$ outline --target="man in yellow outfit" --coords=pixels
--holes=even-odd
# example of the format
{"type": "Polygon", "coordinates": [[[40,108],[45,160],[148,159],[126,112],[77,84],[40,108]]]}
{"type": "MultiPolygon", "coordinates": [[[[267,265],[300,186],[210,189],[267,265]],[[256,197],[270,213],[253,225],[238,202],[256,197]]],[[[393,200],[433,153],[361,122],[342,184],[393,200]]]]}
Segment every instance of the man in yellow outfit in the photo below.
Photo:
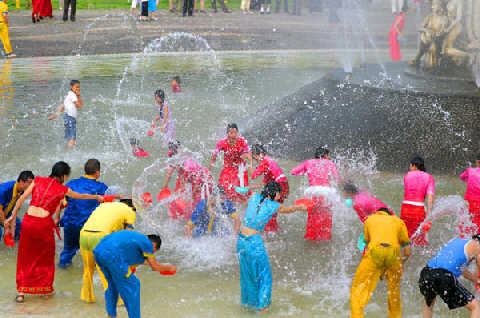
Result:
{"type": "Polygon", "coordinates": [[[410,243],[406,226],[402,220],[394,215],[390,215],[387,209],[381,207],[376,213],[369,216],[364,225],[364,239],[368,244],[364,256],[356,271],[352,284],[350,297],[351,309],[351,318],[359,318],[364,317],[363,308],[368,302],[375,289],[380,277],[386,277],[388,286],[388,316],[391,318],[400,318],[402,315],[401,309],[400,286],[400,282],[403,264],[408,258],[411,252],[410,243]],[[404,247],[404,259],[401,258],[401,247],[404,247]]]}
{"type": "MultiPolygon", "coordinates": [[[[80,233],[80,249],[84,266],[83,281],[81,293],[81,299],[87,302],[96,302],[92,283],[94,270],[96,265],[94,258],[93,250],[102,239],[105,236],[117,231],[123,230],[127,228],[133,229],[133,225],[136,218],[136,210],[131,199],[123,199],[118,202],[104,203],[98,206],[92,213],[84,225],[80,233]]],[[[103,274],[97,265],[97,267],[105,291],[109,285],[103,274]]]]}
{"type": "Polygon", "coordinates": [[[0,0],[0,38],[4,46],[5,54],[7,58],[9,57],[13,57],[17,56],[12,52],[12,49],[9,37],[8,30],[9,23],[8,22],[8,6],[6,2],[6,0],[0,0]]]}

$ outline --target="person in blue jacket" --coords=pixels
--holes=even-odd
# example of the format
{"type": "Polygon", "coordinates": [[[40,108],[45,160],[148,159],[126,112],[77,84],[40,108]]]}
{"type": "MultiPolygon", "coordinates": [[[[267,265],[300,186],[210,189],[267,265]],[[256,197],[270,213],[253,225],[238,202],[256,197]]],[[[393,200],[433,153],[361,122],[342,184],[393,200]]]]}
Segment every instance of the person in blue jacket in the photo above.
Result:
{"type": "Polygon", "coordinates": [[[161,238],[157,235],[146,235],[130,230],[121,230],[105,236],[93,250],[95,261],[100,268],[108,282],[108,287],[105,293],[105,304],[108,317],[117,317],[117,303],[119,294],[124,301],[129,318],[141,318],[140,303],[140,281],[135,277],[133,268],[138,265],[149,265],[153,271],[158,271],[161,275],[164,271],[169,272],[176,272],[177,269],[175,265],[157,263],[153,254],[160,249],[161,243],[161,238]]]}
{"type": "Polygon", "coordinates": [[[229,216],[235,220],[234,231],[236,233],[240,230],[241,221],[239,215],[237,214],[232,202],[226,198],[226,193],[222,186],[215,187],[211,196],[207,199],[203,199],[199,201],[187,225],[186,232],[186,237],[191,237],[196,238],[208,235],[219,236],[227,234],[222,232],[219,225],[218,218],[224,215],[229,216]]]}
{"type": "MultiPolygon", "coordinates": [[[[9,218],[17,200],[19,198],[32,182],[35,177],[32,171],[22,171],[19,175],[16,181],[15,180],[6,182],[0,184],[0,237],[3,232],[3,225],[5,220],[9,218]]],[[[21,228],[21,220],[18,218],[16,218],[16,223],[14,239],[17,241],[19,240],[21,228]]]]}
{"type": "Polygon", "coordinates": [[[241,304],[256,309],[256,311],[263,311],[267,309],[271,302],[272,284],[272,278],[269,260],[262,240],[260,235],[268,221],[272,218],[275,213],[292,213],[298,210],[306,211],[307,207],[303,205],[297,205],[290,207],[285,207],[277,201],[281,199],[282,186],[277,182],[273,181],[266,184],[261,194],[254,193],[248,201],[248,205],[246,210],[241,229],[238,235],[237,248],[237,254],[239,259],[240,267],[241,304]]]}
{"type": "MultiPolygon", "coordinates": [[[[80,200],[67,198],[67,206],[65,210],[60,224],[64,227],[64,248],[60,255],[59,267],[64,269],[72,265],[72,259],[80,248],[79,244],[80,232],[83,226],[93,211],[98,207],[99,203],[95,200],[80,200]]],[[[73,179],[66,184],[71,190],[83,194],[104,195],[108,187],[104,183],[97,181],[100,175],[100,162],[96,159],[90,159],[84,164],[85,175],[77,179],[73,179]]]]}

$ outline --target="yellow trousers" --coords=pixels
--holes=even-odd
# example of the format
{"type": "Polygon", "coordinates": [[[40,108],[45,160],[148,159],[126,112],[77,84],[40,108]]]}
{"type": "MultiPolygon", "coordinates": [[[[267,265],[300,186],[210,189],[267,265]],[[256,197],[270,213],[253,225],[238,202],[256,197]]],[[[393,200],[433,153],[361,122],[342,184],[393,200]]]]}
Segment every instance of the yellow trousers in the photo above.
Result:
{"type": "Polygon", "coordinates": [[[0,23],[0,38],[4,46],[4,47],[5,54],[9,54],[12,53],[12,49],[9,37],[8,31],[8,27],[5,23],[1,22],[0,23]]]}
{"type": "Polygon", "coordinates": [[[81,292],[81,299],[87,302],[95,302],[96,300],[93,291],[93,275],[96,267],[100,277],[101,281],[105,291],[108,287],[108,283],[98,265],[96,265],[94,257],[93,250],[96,246],[101,240],[105,235],[101,232],[86,232],[82,230],[80,234],[80,250],[83,261],[83,266],[84,270],[83,275],[83,280],[81,292]]]}
{"type": "Polygon", "coordinates": [[[385,274],[388,286],[388,316],[391,318],[401,318],[402,314],[401,308],[400,287],[400,282],[402,274],[402,268],[401,257],[399,248],[378,246],[369,250],[363,258],[356,271],[352,284],[350,297],[351,309],[351,318],[360,318],[364,317],[363,309],[367,304],[377,285],[379,278],[385,274]]]}

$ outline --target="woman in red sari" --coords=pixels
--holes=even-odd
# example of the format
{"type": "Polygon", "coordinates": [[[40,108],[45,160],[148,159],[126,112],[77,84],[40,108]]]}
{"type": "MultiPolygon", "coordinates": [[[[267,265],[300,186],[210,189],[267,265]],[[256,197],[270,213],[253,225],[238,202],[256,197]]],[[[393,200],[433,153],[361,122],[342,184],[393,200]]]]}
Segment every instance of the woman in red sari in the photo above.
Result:
{"type": "Polygon", "coordinates": [[[53,14],[51,0],[41,0],[40,9],[40,18],[52,18],[53,16],[53,14]]]}
{"type": "Polygon", "coordinates": [[[40,14],[43,0],[32,0],[32,23],[40,22],[40,14]]]}
{"type": "Polygon", "coordinates": [[[210,172],[212,164],[216,161],[217,156],[220,151],[224,151],[224,166],[219,178],[219,185],[225,189],[226,195],[229,200],[235,203],[238,203],[246,200],[248,196],[239,194],[235,190],[236,186],[248,187],[248,173],[244,162],[248,159],[250,174],[253,174],[253,167],[252,156],[249,149],[247,141],[238,135],[238,126],[233,123],[227,126],[227,137],[217,142],[216,148],[211,158],[209,169],[210,172]]]}
{"type": "Polygon", "coordinates": [[[393,23],[389,34],[390,52],[392,61],[398,61],[402,59],[401,55],[400,48],[399,38],[403,38],[402,32],[404,27],[405,21],[405,15],[408,10],[408,6],[404,6],[401,11],[396,17],[393,23]]]}
{"type": "Polygon", "coordinates": [[[54,229],[60,221],[60,207],[65,195],[74,199],[91,199],[103,202],[103,196],[76,193],[62,184],[67,180],[71,170],[67,163],[60,161],[53,166],[51,175],[46,178],[37,176],[17,202],[10,218],[6,221],[5,225],[9,233],[14,233],[17,213],[26,198],[32,195],[30,205],[23,219],[17,259],[17,270],[16,277],[18,293],[16,297],[16,302],[23,302],[25,293],[32,294],[52,294],[55,268],[55,246],[54,229]],[[55,213],[55,222],[51,217],[55,213]]]}

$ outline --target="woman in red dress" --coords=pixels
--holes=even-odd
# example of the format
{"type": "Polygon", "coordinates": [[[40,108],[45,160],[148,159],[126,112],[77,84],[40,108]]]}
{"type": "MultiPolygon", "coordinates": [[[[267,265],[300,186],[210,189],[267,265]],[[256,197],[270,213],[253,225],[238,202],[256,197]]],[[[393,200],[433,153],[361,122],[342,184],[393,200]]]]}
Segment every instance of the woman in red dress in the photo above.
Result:
{"type": "MultiPolygon", "coordinates": [[[[264,177],[261,184],[255,185],[250,187],[250,189],[256,189],[263,188],[268,182],[275,181],[279,183],[282,189],[280,193],[280,199],[276,201],[283,204],[289,194],[289,186],[287,178],[276,161],[266,155],[266,152],[263,146],[259,144],[255,144],[252,148],[252,154],[253,158],[260,163],[255,170],[252,175],[252,179],[255,179],[261,175],[264,175],[264,177]]],[[[277,213],[275,213],[268,223],[264,226],[264,231],[274,232],[278,232],[277,213]]]]}
{"type": "Polygon", "coordinates": [[[18,293],[16,297],[16,302],[24,302],[24,293],[33,294],[50,294],[54,291],[53,286],[55,267],[55,246],[54,229],[60,221],[60,207],[65,195],[74,199],[90,199],[103,202],[103,196],[76,193],[62,184],[67,180],[70,173],[70,168],[67,163],[60,161],[53,166],[51,175],[46,178],[37,176],[17,202],[10,218],[6,221],[5,225],[9,233],[14,233],[16,216],[19,209],[28,196],[33,195],[29,207],[23,219],[18,250],[16,279],[18,293]],[[55,222],[51,217],[55,213],[55,222]]]}
{"type": "Polygon", "coordinates": [[[227,137],[217,142],[216,148],[211,158],[209,169],[210,172],[212,164],[216,161],[217,156],[220,151],[224,151],[224,166],[219,178],[219,185],[225,189],[226,195],[229,200],[235,203],[239,203],[246,200],[248,196],[239,194],[235,190],[236,186],[248,187],[248,173],[244,163],[248,159],[250,167],[250,173],[253,174],[253,165],[252,158],[247,141],[238,135],[238,126],[233,123],[227,126],[227,137]]]}
{"type": "Polygon", "coordinates": [[[396,17],[393,23],[389,34],[390,52],[392,61],[398,61],[402,59],[401,55],[400,48],[399,38],[403,38],[402,32],[404,27],[405,21],[405,15],[408,10],[408,6],[404,6],[401,11],[396,17]]]}

